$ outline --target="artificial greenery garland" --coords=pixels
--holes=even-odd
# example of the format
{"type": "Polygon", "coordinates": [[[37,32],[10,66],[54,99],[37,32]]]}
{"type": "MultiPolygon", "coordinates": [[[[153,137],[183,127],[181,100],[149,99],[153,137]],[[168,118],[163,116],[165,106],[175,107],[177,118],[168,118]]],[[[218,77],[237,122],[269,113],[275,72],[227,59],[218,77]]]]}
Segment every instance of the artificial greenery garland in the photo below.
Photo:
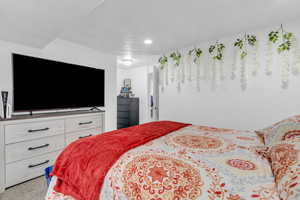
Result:
{"type": "Polygon", "coordinates": [[[194,63],[198,63],[200,58],[202,54],[203,53],[201,49],[197,48],[196,50],[195,48],[195,54],[194,63]]]}
{"type": "Polygon", "coordinates": [[[159,58],[160,69],[163,70],[166,66],[168,63],[168,58],[165,56],[163,56],[159,58]]]}
{"type": "Polygon", "coordinates": [[[187,54],[188,55],[187,58],[187,78],[191,83],[192,79],[192,71],[193,65],[192,65],[195,49],[194,47],[193,49],[189,50],[187,54]]]}
{"type": "Polygon", "coordinates": [[[245,35],[244,38],[238,38],[234,44],[234,47],[236,47],[241,51],[240,56],[241,59],[244,59],[248,54],[247,44],[248,45],[254,47],[256,45],[257,41],[257,39],[255,35],[245,35]]]}
{"type": "Polygon", "coordinates": [[[209,53],[213,56],[211,57],[215,60],[219,60],[219,61],[223,60],[224,55],[225,45],[221,43],[216,42],[216,44],[215,45],[211,45],[209,48],[209,53]]]}
{"type": "Polygon", "coordinates": [[[215,44],[210,46],[208,50],[212,60],[213,61],[210,68],[212,76],[211,80],[212,82],[212,90],[214,90],[216,89],[218,84],[217,83],[219,79],[221,81],[224,80],[223,66],[224,54],[225,46],[223,43],[219,43],[218,40],[215,44]],[[218,77],[219,74],[219,78],[218,77]],[[216,62],[217,61],[219,62],[216,62]]]}
{"type": "MultiPolygon", "coordinates": [[[[201,72],[200,66],[201,54],[202,56],[203,52],[200,48],[195,48],[188,51],[188,55],[191,63],[191,59],[196,65],[196,83],[197,89],[199,92],[200,88],[200,70],[201,72]],[[193,59],[192,57],[193,55],[193,59]]],[[[191,80],[192,73],[191,71],[191,67],[192,67],[190,64],[189,68],[190,66],[188,73],[189,71],[189,75],[188,75],[190,82],[191,80]]]]}
{"type": "MultiPolygon", "coordinates": [[[[280,55],[281,65],[281,77],[283,88],[287,86],[289,79],[288,77],[291,71],[295,74],[299,72],[300,56],[300,51],[297,44],[297,39],[293,33],[285,31],[282,26],[277,30],[268,33],[268,50],[266,58],[267,62],[266,68],[268,74],[272,74],[272,55],[274,48],[272,47],[276,47],[276,52],[280,55]]],[[[159,60],[159,67],[166,78],[165,79],[166,85],[168,85],[168,69],[167,65],[170,60],[173,61],[173,67],[169,68],[171,75],[171,81],[175,81],[175,76],[183,83],[186,78],[191,81],[192,74],[196,74],[197,76],[196,81],[200,81],[199,76],[201,68],[200,65],[200,59],[202,59],[203,51],[199,48],[193,48],[183,55],[178,51],[172,52],[169,57],[163,55],[159,60]],[[191,73],[194,68],[198,71],[191,73]],[[187,60],[185,60],[185,55],[187,55],[187,60]],[[188,76],[184,76],[186,72],[188,76]],[[184,62],[187,61],[188,65],[184,62]]],[[[241,67],[241,84],[243,90],[247,87],[247,78],[248,70],[252,71],[254,77],[259,68],[258,53],[258,41],[255,35],[248,34],[244,36],[236,39],[233,45],[236,50],[235,57],[236,55],[235,61],[239,59],[241,67]],[[248,61],[252,62],[247,64],[248,61]]],[[[210,46],[208,50],[210,56],[212,75],[213,73],[212,79],[219,80],[219,73],[222,81],[222,75],[225,46],[224,44],[217,42],[210,46]]],[[[232,68],[233,76],[236,72],[235,63],[232,68]]]]}
{"type": "Polygon", "coordinates": [[[173,59],[174,65],[175,66],[179,67],[180,65],[181,60],[182,56],[180,52],[176,51],[178,52],[174,52],[170,54],[170,57],[173,59]]]}
{"type": "Polygon", "coordinates": [[[276,44],[276,49],[279,55],[280,55],[281,63],[281,76],[282,88],[286,88],[288,87],[290,67],[291,67],[294,74],[297,74],[298,70],[297,57],[298,56],[294,53],[297,52],[297,42],[296,38],[293,33],[285,31],[282,26],[282,24],[278,30],[272,31],[268,34],[268,48],[267,69],[267,74],[270,75],[272,71],[271,69],[272,65],[272,46],[276,44]],[[294,57],[294,62],[295,60],[297,61],[293,63],[293,66],[290,66],[290,58],[290,53],[295,54],[294,57]]]}
{"type": "MultiPolygon", "coordinates": [[[[241,68],[240,73],[241,71],[240,78],[241,86],[242,90],[245,90],[247,87],[247,77],[246,60],[245,60],[247,56],[252,53],[249,51],[254,49],[253,48],[257,46],[257,39],[255,35],[253,35],[245,34],[244,37],[236,39],[235,43],[234,41],[234,46],[238,51],[235,52],[238,53],[239,51],[239,56],[241,60],[240,65],[241,63],[241,68]]],[[[232,79],[234,79],[235,78],[235,74],[236,66],[234,66],[232,70],[232,79]]],[[[256,74],[257,68],[256,66],[252,73],[254,75],[256,74]]],[[[253,55],[253,53],[256,54],[254,53],[256,52],[252,52],[253,55]]],[[[234,65],[236,64],[235,62],[234,65]]]]}
{"type": "Polygon", "coordinates": [[[164,84],[168,85],[168,66],[167,68],[168,62],[168,57],[164,56],[160,57],[158,61],[159,61],[160,76],[159,76],[161,88],[162,92],[164,89],[164,84]],[[165,79],[164,77],[165,75],[165,79]]]}
{"type": "Polygon", "coordinates": [[[189,49],[188,55],[190,56],[194,55],[193,63],[194,62],[196,64],[198,64],[200,60],[200,58],[203,52],[200,48],[195,48],[190,50],[189,49]]]}
{"type": "Polygon", "coordinates": [[[192,49],[188,51],[188,55],[191,56],[192,56],[195,50],[196,49],[192,49]]]}
{"type": "Polygon", "coordinates": [[[284,31],[283,27],[281,24],[280,30],[275,31],[271,31],[268,35],[269,42],[273,43],[274,44],[278,42],[281,38],[281,42],[278,46],[277,49],[278,53],[283,53],[281,52],[289,51],[291,49],[292,43],[293,33],[284,31]]]}

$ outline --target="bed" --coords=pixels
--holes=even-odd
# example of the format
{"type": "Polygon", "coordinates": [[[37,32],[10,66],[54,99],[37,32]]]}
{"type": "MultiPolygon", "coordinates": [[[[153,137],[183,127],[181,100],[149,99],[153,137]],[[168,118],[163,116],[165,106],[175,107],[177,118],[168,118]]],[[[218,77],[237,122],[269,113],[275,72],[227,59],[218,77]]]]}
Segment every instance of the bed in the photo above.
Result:
{"type": "MultiPolygon", "coordinates": [[[[96,200],[123,200],[127,199],[134,200],[218,200],[263,200],[298,199],[300,191],[298,187],[300,168],[298,161],[298,150],[300,146],[297,137],[300,132],[295,132],[294,128],[300,123],[300,117],[297,116],[273,125],[258,132],[227,129],[193,125],[185,125],[162,136],[152,139],[121,154],[119,158],[114,160],[104,177],[96,200]],[[273,132],[278,132],[278,127],[290,134],[288,138],[293,140],[281,139],[266,146],[264,139],[268,141],[273,132]],[[293,133],[286,129],[294,129],[293,133]]],[[[58,179],[54,174],[46,196],[46,200],[86,200],[91,198],[79,197],[75,198],[54,189],[58,179]]],[[[140,126],[134,129],[139,130],[140,126]]]]}

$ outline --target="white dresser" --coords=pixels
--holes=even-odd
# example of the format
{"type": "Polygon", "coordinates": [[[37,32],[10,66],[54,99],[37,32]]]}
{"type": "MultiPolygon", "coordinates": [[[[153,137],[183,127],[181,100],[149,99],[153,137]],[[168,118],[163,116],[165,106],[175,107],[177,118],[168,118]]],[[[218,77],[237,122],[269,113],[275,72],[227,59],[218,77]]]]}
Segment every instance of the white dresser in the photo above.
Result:
{"type": "Polygon", "coordinates": [[[6,188],[44,174],[44,169],[53,164],[56,158],[65,146],[76,140],[94,135],[103,133],[104,129],[104,112],[67,112],[63,113],[43,114],[29,116],[20,116],[4,121],[0,121],[0,193],[6,188]]]}

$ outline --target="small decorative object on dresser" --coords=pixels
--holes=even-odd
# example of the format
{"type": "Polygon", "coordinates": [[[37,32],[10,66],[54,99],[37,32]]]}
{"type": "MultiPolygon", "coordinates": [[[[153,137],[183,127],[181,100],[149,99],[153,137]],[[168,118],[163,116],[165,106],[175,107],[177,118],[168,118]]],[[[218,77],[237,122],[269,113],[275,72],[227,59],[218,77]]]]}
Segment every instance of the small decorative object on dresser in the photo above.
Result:
{"type": "Polygon", "coordinates": [[[133,97],[134,95],[131,90],[132,89],[131,86],[131,79],[124,79],[123,86],[121,89],[120,94],[120,96],[125,97],[133,97]]]}
{"type": "Polygon", "coordinates": [[[69,144],[76,140],[103,133],[104,129],[104,112],[96,111],[74,111],[70,112],[63,112],[32,115],[34,116],[26,115],[14,116],[12,119],[0,120],[0,193],[6,188],[44,174],[44,169],[53,164],[56,158],[63,149],[69,144]]]}
{"type": "Polygon", "coordinates": [[[117,127],[118,129],[132,126],[140,124],[139,123],[139,98],[128,98],[120,96],[118,96],[117,103],[117,127]]]}
{"type": "Polygon", "coordinates": [[[3,91],[1,92],[3,107],[3,118],[6,119],[7,115],[7,108],[8,96],[8,92],[7,91],[3,91]]]}
{"type": "Polygon", "coordinates": [[[131,79],[124,79],[124,87],[131,88],[131,79]]]}

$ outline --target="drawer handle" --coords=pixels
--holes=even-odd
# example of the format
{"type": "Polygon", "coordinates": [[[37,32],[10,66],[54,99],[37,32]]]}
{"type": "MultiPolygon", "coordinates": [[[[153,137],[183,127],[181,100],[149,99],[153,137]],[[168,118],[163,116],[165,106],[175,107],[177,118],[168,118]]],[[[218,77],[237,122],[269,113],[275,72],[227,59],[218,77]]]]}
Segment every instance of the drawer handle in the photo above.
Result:
{"type": "Polygon", "coordinates": [[[79,137],[79,139],[90,137],[93,135],[91,133],[90,135],[84,136],[79,137]]]}
{"type": "Polygon", "coordinates": [[[87,122],[80,122],[79,125],[83,125],[92,124],[93,122],[94,121],[89,121],[87,122]]]}
{"type": "Polygon", "coordinates": [[[45,128],[41,129],[32,129],[28,130],[29,133],[38,132],[46,131],[50,129],[51,128],[45,128]]]}
{"type": "Polygon", "coordinates": [[[50,162],[50,160],[47,160],[41,163],[30,165],[29,164],[28,168],[32,168],[42,165],[46,164],[50,162]]]}
{"type": "Polygon", "coordinates": [[[38,149],[43,148],[50,146],[50,144],[47,144],[43,145],[35,147],[29,147],[28,149],[29,151],[38,149]]]}

